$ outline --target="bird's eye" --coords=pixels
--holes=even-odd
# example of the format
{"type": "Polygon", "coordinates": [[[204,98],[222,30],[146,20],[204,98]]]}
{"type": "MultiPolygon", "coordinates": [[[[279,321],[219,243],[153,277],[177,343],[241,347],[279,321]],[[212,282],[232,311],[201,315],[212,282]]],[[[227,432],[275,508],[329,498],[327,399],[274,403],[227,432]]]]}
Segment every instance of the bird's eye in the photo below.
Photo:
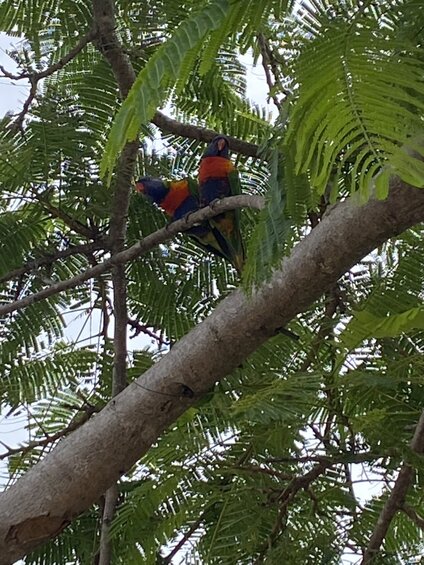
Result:
{"type": "Polygon", "coordinates": [[[224,149],[226,145],[226,140],[224,139],[219,139],[218,142],[218,147],[219,151],[225,150],[224,149]]]}
{"type": "Polygon", "coordinates": [[[136,191],[140,193],[144,193],[144,191],[145,189],[143,184],[141,183],[136,183],[135,186],[136,191]]]}

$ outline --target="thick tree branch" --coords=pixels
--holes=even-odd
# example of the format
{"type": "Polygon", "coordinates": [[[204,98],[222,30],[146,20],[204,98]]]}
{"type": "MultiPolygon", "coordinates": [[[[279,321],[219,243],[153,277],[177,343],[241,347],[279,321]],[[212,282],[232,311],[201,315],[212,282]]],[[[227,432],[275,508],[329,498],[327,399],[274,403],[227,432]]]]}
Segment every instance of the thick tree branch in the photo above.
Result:
{"type": "MultiPolygon", "coordinates": [[[[392,490],[380,513],[374,530],[364,554],[362,565],[366,565],[372,562],[379,550],[383,542],[392,521],[396,513],[404,508],[405,500],[408,490],[412,483],[415,473],[415,469],[410,464],[404,464],[401,468],[392,490]]],[[[424,453],[424,412],[423,410],[410,445],[411,450],[419,454],[424,453]]]]}
{"type": "MultiPolygon", "coordinates": [[[[182,339],[157,363],[116,397],[97,415],[57,445],[55,449],[0,496],[0,565],[16,560],[49,538],[55,536],[76,516],[89,507],[156,442],[161,433],[219,380],[236,368],[243,360],[297,314],[307,308],[343,274],[378,245],[424,219],[424,191],[406,186],[398,181],[393,181],[388,199],[381,201],[370,201],[360,208],[351,199],[336,206],[310,234],[294,248],[290,256],[285,258],[270,280],[249,297],[238,289],[221,302],[212,314],[182,339]]],[[[421,445],[421,428],[416,433],[421,445]]],[[[206,209],[195,213],[199,215],[208,213],[206,209]]]]}
{"type": "Polygon", "coordinates": [[[68,289],[73,288],[85,281],[98,276],[103,273],[111,270],[113,266],[123,264],[149,251],[159,245],[173,238],[178,232],[187,230],[195,224],[229,210],[242,207],[263,208],[264,199],[260,196],[241,195],[220,200],[212,207],[206,207],[194,213],[187,219],[178,220],[155,232],[129,248],[113,256],[109,259],[93,267],[70,279],[56,283],[41,291],[14,302],[0,306],[0,317],[68,289]]]}

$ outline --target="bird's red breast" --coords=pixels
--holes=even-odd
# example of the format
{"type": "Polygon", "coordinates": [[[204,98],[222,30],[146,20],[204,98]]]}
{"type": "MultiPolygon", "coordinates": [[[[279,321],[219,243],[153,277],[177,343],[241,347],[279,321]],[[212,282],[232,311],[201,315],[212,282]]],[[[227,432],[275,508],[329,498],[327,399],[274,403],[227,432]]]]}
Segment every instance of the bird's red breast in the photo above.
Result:
{"type": "Polygon", "coordinates": [[[190,194],[189,187],[187,181],[184,179],[180,181],[171,182],[169,185],[169,192],[161,203],[160,206],[169,216],[173,216],[175,211],[190,194]]]}
{"type": "Polygon", "coordinates": [[[223,157],[217,156],[210,157],[203,157],[200,163],[199,174],[199,181],[201,184],[210,178],[220,178],[227,177],[228,173],[232,172],[235,168],[233,163],[228,159],[223,157]]]}

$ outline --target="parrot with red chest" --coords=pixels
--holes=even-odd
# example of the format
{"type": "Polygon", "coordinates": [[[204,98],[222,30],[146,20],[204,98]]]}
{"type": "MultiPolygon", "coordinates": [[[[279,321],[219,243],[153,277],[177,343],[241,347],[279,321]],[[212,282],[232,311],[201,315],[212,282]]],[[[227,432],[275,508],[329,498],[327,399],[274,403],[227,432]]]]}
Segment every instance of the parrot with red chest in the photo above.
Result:
{"type": "MultiPolygon", "coordinates": [[[[188,178],[176,181],[167,181],[159,178],[143,177],[136,181],[135,185],[136,191],[140,193],[150,201],[158,206],[170,217],[172,221],[178,220],[199,209],[198,188],[196,182],[188,178]]],[[[225,244],[220,233],[206,221],[193,226],[185,232],[197,241],[203,248],[212,253],[229,261],[231,261],[230,257],[225,254],[225,244]]]]}
{"type": "MultiPolygon", "coordinates": [[[[201,206],[206,206],[215,200],[236,195],[241,193],[240,183],[237,171],[229,156],[229,141],[223,134],[214,138],[205,151],[201,159],[199,171],[199,182],[200,202],[201,206]]],[[[217,229],[223,240],[222,248],[240,275],[243,268],[245,257],[243,242],[240,230],[240,210],[236,209],[218,215],[210,220],[211,225],[217,229]]]]}

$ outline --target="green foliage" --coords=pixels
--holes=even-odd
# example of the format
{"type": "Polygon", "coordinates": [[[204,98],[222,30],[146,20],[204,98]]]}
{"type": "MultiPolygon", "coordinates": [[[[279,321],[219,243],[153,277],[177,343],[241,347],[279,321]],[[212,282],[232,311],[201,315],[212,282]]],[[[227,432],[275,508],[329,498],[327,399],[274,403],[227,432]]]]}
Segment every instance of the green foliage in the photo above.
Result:
{"type": "Polygon", "coordinates": [[[247,288],[251,288],[255,283],[257,284],[270,277],[272,270],[280,260],[291,226],[291,222],[287,215],[286,208],[285,167],[284,159],[278,150],[274,150],[269,161],[271,172],[266,195],[266,206],[261,213],[253,234],[250,239],[247,251],[248,260],[243,275],[244,282],[247,288]]]}
{"type": "MultiPolygon", "coordinates": [[[[186,124],[214,129],[260,146],[260,160],[234,154],[243,192],[265,196],[264,211],[241,210],[241,222],[248,258],[242,283],[249,290],[266,281],[295,244],[319,224],[328,204],[359,190],[362,201],[374,193],[384,198],[391,172],[416,185],[422,185],[421,142],[424,7],[411,0],[356,2],[317,1],[301,4],[281,0],[211,1],[116,1],[115,30],[138,77],[128,98],[120,108],[119,89],[109,62],[92,42],[63,68],[44,79],[19,131],[12,129],[13,117],[5,117],[0,124],[0,304],[10,303],[82,272],[111,254],[106,241],[114,197],[101,180],[100,163],[108,139],[102,165],[110,175],[125,141],[143,132],[135,173],[174,178],[196,175],[204,143],[169,133],[160,137],[148,120],[165,101],[172,117],[186,124]],[[248,74],[240,54],[251,54],[261,64],[261,33],[272,51],[268,69],[278,74],[268,94],[280,101],[279,115],[273,118],[248,98],[248,74]]],[[[113,563],[161,563],[186,535],[187,539],[177,555],[187,563],[235,564],[266,563],[341,563],[350,550],[360,559],[403,462],[407,461],[417,469],[406,501],[420,517],[424,516],[422,458],[411,452],[410,442],[424,403],[423,318],[422,302],[424,249],[421,225],[369,255],[289,326],[299,337],[298,341],[278,332],[167,429],[146,454],[119,482],[119,499],[112,527],[113,563]]],[[[8,457],[2,480],[12,482],[46,455],[59,440],[105,405],[111,397],[114,354],[112,338],[113,312],[110,272],[0,319],[0,405],[5,427],[13,414],[25,428],[25,441],[8,457]]],[[[241,283],[230,265],[202,251],[184,234],[126,265],[129,344],[127,375],[129,382],[141,375],[241,283]]],[[[92,25],[91,2],[4,0],[0,6],[0,30],[23,37],[12,55],[20,72],[46,69],[67,53],[92,25]]],[[[28,564],[94,563],[99,546],[102,508],[98,504],[76,519],[57,537],[25,558],[28,564]]],[[[394,518],[376,563],[411,562],[422,550],[422,531],[411,516],[399,511],[394,518]]],[[[137,194],[130,195],[126,241],[128,246],[165,225],[163,213],[137,194]]]]}
{"type": "Polygon", "coordinates": [[[368,298],[361,303],[359,308],[353,311],[353,317],[346,326],[340,336],[340,349],[351,351],[360,344],[363,340],[373,338],[394,338],[423,328],[423,316],[421,295],[423,282],[420,264],[424,259],[424,251],[420,235],[411,232],[398,244],[397,251],[399,257],[392,268],[389,268],[383,279],[378,279],[368,298]]]}
{"type": "MultiPolygon", "coordinates": [[[[423,153],[423,145],[420,137],[424,91],[419,77],[423,69],[423,62],[419,50],[412,40],[407,42],[399,37],[402,26],[395,18],[388,26],[384,16],[369,9],[349,9],[342,5],[336,12],[318,11],[311,4],[310,15],[314,20],[314,29],[310,30],[310,18],[305,21],[309,33],[304,40],[295,70],[299,86],[295,102],[290,113],[287,143],[296,147],[297,172],[309,172],[312,185],[320,195],[324,193],[334,169],[345,167],[349,171],[351,191],[358,190],[363,201],[368,199],[374,191],[382,199],[387,195],[389,175],[396,174],[411,185],[424,187],[424,171],[420,157],[423,153]]],[[[402,14],[402,2],[394,2],[398,9],[402,14]]]]}
{"type": "Polygon", "coordinates": [[[387,316],[383,318],[376,316],[369,312],[365,311],[353,312],[355,323],[361,330],[362,336],[356,334],[354,342],[352,339],[353,327],[353,323],[349,326],[348,335],[342,337],[342,345],[350,349],[357,347],[363,339],[373,337],[377,338],[394,337],[415,329],[424,329],[424,311],[422,307],[417,307],[395,315],[387,316]]]}

